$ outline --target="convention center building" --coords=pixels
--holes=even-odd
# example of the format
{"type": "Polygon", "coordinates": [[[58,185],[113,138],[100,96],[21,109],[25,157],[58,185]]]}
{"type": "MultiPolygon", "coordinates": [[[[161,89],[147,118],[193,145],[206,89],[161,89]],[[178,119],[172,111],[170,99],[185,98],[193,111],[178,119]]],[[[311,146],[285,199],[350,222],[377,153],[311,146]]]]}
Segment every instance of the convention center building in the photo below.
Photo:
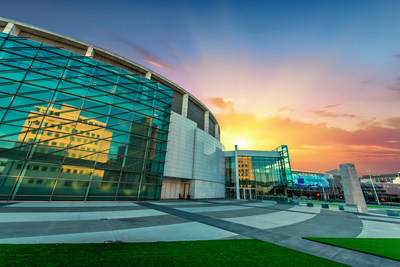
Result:
{"type": "MultiPolygon", "coordinates": [[[[135,201],[142,200],[223,198],[232,196],[232,178],[226,176],[225,162],[231,171],[230,158],[220,141],[220,128],[217,120],[206,106],[184,89],[158,74],[136,63],[98,47],[69,37],[9,19],[0,18],[0,201],[135,201]]],[[[259,183],[255,175],[256,184],[249,177],[249,182],[240,185],[242,198],[258,192],[275,192],[281,195],[286,178],[280,174],[285,166],[279,158],[282,152],[276,151],[268,155],[271,173],[275,173],[270,183],[262,177],[259,183]]],[[[255,159],[253,166],[258,166],[255,159]]]]}

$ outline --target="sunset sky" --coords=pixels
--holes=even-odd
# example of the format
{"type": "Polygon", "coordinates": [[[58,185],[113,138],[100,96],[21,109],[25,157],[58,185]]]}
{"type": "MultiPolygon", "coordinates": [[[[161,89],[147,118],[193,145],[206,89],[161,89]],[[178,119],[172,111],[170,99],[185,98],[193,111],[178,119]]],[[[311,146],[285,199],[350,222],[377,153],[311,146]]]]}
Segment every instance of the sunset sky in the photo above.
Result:
{"type": "Polygon", "coordinates": [[[370,169],[373,174],[399,172],[400,166],[400,1],[394,0],[377,1],[355,0],[321,1],[206,1],[98,1],[8,1],[2,4],[0,16],[31,24],[88,42],[116,53],[154,70],[187,90],[208,106],[220,123],[223,143],[228,151],[238,144],[240,149],[271,150],[282,144],[288,145],[293,169],[325,171],[337,168],[340,163],[354,163],[360,176],[370,169]]]}

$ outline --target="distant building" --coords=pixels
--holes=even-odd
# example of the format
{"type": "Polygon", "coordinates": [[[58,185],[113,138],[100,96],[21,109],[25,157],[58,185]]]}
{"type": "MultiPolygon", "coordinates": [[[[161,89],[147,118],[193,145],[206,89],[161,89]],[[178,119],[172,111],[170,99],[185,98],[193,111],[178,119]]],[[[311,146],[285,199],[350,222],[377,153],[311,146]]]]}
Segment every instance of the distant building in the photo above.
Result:
{"type": "MultiPolygon", "coordinates": [[[[394,173],[392,174],[387,174],[371,175],[371,178],[374,182],[385,183],[391,183],[398,182],[400,180],[399,175],[398,173],[394,173]]],[[[370,177],[369,175],[364,175],[359,179],[369,179],[370,177]]]]}

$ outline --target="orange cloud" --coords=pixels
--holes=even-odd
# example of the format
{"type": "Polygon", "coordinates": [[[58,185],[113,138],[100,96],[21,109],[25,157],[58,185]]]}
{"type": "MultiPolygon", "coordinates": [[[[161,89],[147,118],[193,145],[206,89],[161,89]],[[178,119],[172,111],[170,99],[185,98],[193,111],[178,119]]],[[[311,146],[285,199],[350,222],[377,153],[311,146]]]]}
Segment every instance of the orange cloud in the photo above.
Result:
{"type": "Polygon", "coordinates": [[[326,124],[314,124],[295,121],[285,117],[277,116],[260,118],[250,113],[231,112],[223,114],[215,114],[221,126],[221,140],[228,150],[232,150],[239,141],[242,145],[240,149],[270,150],[282,144],[288,145],[292,164],[292,168],[309,170],[322,171],[338,168],[339,164],[348,162],[355,163],[360,176],[368,169],[375,173],[396,172],[400,170],[400,145],[398,141],[400,137],[400,117],[390,119],[386,121],[387,127],[371,125],[363,129],[352,131],[326,126],[326,124]]]}
{"type": "Polygon", "coordinates": [[[232,99],[228,99],[219,97],[215,97],[213,98],[209,98],[209,102],[213,105],[223,110],[228,109],[231,111],[232,111],[234,107],[233,105],[233,101],[232,99]]]}

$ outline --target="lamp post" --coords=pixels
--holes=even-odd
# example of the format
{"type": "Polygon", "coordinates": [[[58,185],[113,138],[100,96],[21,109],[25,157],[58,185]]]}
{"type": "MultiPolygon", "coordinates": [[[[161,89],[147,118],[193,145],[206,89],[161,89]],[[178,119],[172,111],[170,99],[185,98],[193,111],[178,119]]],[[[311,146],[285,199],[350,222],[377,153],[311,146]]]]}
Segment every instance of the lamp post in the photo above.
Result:
{"type": "Polygon", "coordinates": [[[367,171],[369,174],[370,182],[371,182],[375,196],[377,200],[378,205],[380,205],[380,202],[377,194],[375,188],[374,184],[371,177],[371,176],[370,172],[371,173],[369,170],[367,171]]]}

